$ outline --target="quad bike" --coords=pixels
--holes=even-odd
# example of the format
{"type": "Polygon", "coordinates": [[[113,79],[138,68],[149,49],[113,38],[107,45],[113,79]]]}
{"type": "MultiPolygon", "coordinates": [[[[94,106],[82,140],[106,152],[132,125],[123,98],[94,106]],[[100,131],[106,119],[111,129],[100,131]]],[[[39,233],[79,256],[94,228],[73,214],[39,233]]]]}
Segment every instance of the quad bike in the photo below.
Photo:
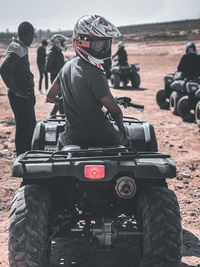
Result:
{"type": "Polygon", "coordinates": [[[191,88],[195,87],[194,91],[195,90],[197,89],[197,85],[194,85],[194,83],[198,83],[199,82],[199,78],[197,77],[186,77],[182,80],[174,81],[171,86],[172,90],[172,92],[170,96],[169,105],[170,103],[170,108],[171,112],[175,115],[180,115],[178,109],[178,103],[181,98],[188,95],[188,89],[189,91],[194,90],[191,88]],[[188,83],[188,87],[186,86],[188,83]]]}
{"type": "Polygon", "coordinates": [[[178,73],[176,72],[172,74],[168,74],[163,77],[164,85],[164,89],[159,89],[156,95],[156,101],[160,108],[163,109],[169,109],[169,102],[170,96],[173,90],[173,88],[171,86],[174,81],[182,79],[181,73],[178,73]]]}
{"type": "Polygon", "coordinates": [[[197,81],[193,80],[193,82],[190,82],[190,81],[186,83],[186,89],[187,95],[183,96],[178,102],[177,106],[177,110],[179,114],[185,122],[194,122],[195,120],[195,112],[196,106],[198,102],[200,99],[200,87],[199,78],[197,78],[197,81]]]}
{"type": "MultiPolygon", "coordinates": [[[[181,263],[181,222],[179,206],[174,192],[168,189],[166,178],[172,178],[176,176],[176,168],[173,161],[169,155],[157,152],[157,142],[153,126],[148,123],[133,117],[124,117],[124,123],[132,145],[128,147],[121,146],[101,147],[82,147],[75,145],[64,146],[62,150],[57,149],[57,141],[60,134],[65,130],[65,117],[50,118],[36,125],[31,150],[17,157],[14,163],[12,171],[12,176],[23,178],[23,183],[16,193],[12,202],[10,216],[9,239],[9,259],[10,267],[45,267],[49,266],[51,250],[51,241],[57,237],[71,237],[78,238],[78,235],[88,237],[90,241],[105,249],[114,246],[119,239],[126,243],[130,238],[138,242],[140,266],[147,267],[167,266],[165,267],[178,267],[181,263]]],[[[143,109],[143,106],[132,104],[130,97],[118,98],[117,102],[125,107],[133,107],[143,109]]],[[[112,123],[114,122],[109,116],[112,123]]]]}
{"type": "Polygon", "coordinates": [[[120,82],[123,82],[123,86],[126,86],[131,80],[132,88],[139,88],[140,84],[140,77],[139,73],[138,73],[140,69],[138,65],[139,64],[128,64],[127,62],[127,65],[121,66],[118,63],[118,61],[114,61],[112,65],[111,69],[107,74],[107,78],[109,78],[114,88],[120,88],[120,82]]]}

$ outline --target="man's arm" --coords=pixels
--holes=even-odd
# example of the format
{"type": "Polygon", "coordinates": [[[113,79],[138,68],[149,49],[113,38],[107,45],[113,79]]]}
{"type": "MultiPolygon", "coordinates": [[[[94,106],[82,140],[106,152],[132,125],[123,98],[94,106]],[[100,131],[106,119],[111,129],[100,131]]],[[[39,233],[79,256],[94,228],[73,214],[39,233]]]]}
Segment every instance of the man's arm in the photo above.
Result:
{"type": "Polygon", "coordinates": [[[50,51],[47,55],[46,59],[45,70],[45,71],[50,73],[54,73],[56,72],[54,68],[55,63],[54,62],[54,55],[52,51],[50,51]]]}
{"type": "Polygon", "coordinates": [[[185,65],[184,67],[185,63],[184,60],[185,62],[185,57],[183,56],[180,61],[177,68],[178,72],[184,72],[184,70],[185,68],[184,69],[185,65]]]}
{"type": "Polygon", "coordinates": [[[21,89],[19,88],[17,88],[17,86],[14,80],[12,73],[13,73],[13,69],[16,68],[17,63],[19,58],[19,56],[14,53],[9,53],[11,54],[7,54],[6,58],[5,58],[0,67],[0,73],[4,82],[7,87],[8,88],[16,92],[18,90],[16,89],[21,89]]]}
{"type": "Polygon", "coordinates": [[[118,56],[119,50],[117,50],[117,51],[112,57],[112,59],[117,56],[118,56]]]}
{"type": "Polygon", "coordinates": [[[53,83],[49,89],[48,91],[46,100],[49,102],[54,103],[56,102],[55,98],[60,94],[60,84],[59,84],[57,79],[55,79],[53,83]]]}
{"type": "Polygon", "coordinates": [[[120,131],[124,134],[126,134],[126,131],[123,122],[123,114],[119,106],[116,102],[113,96],[110,94],[100,99],[100,101],[105,107],[111,115],[113,119],[114,119],[118,126],[120,131]]]}

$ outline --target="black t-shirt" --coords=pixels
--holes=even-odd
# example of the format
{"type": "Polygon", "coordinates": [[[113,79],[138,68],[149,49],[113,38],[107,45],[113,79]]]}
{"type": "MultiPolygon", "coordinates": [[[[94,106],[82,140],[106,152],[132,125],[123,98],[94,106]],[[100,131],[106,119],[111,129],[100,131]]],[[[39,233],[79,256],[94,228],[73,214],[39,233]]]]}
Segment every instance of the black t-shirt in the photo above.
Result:
{"type": "Polygon", "coordinates": [[[41,46],[38,47],[37,52],[37,64],[40,65],[45,65],[46,59],[46,49],[45,47],[41,45],[41,46]]]}
{"type": "Polygon", "coordinates": [[[113,57],[118,56],[118,59],[119,65],[123,65],[122,66],[127,64],[127,54],[124,48],[122,47],[120,48],[119,48],[115,54],[114,53],[113,57]]]}
{"type": "Polygon", "coordinates": [[[99,100],[107,95],[111,94],[105,74],[100,70],[78,57],[76,57],[65,64],[57,76],[60,83],[64,107],[68,121],[70,125],[68,135],[72,141],[73,144],[86,143],[99,145],[104,144],[112,144],[116,143],[116,131],[113,126],[109,121],[102,110],[102,105],[99,100]]]}
{"type": "Polygon", "coordinates": [[[55,46],[51,46],[48,51],[46,61],[45,70],[50,73],[56,76],[62,67],[63,67],[64,63],[64,56],[62,52],[62,50],[55,46]]]}
{"type": "Polygon", "coordinates": [[[182,57],[178,66],[178,71],[182,72],[184,76],[189,77],[195,77],[200,75],[200,58],[197,54],[193,53],[188,53],[190,54],[186,54],[182,57]]]}

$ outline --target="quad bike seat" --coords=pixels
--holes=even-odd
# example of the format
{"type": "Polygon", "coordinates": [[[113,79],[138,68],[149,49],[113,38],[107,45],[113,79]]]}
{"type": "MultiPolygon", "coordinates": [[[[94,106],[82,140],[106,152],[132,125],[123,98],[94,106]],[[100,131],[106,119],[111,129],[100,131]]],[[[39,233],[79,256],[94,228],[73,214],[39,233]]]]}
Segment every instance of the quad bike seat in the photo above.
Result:
{"type": "MultiPolygon", "coordinates": [[[[52,151],[65,149],[69,150],[69,146],[67,146],[64,133],[65,127],[65,122],[55,121],[41,121],[36,125],[33,136],[31,150],[43,150],[52,151]]],[[[130,140],[133,147],[138,151],[148,151],[157,152],[158,150],[157,142],[154,129],[152,125],[146,122],[129,122],[125,123],[125,127],[130,140]]],[[[112,148],[115,146],[105,146],[105,148],[112,148]]],[[[76,148],[77,150],[77,145],[76,148]]]]}

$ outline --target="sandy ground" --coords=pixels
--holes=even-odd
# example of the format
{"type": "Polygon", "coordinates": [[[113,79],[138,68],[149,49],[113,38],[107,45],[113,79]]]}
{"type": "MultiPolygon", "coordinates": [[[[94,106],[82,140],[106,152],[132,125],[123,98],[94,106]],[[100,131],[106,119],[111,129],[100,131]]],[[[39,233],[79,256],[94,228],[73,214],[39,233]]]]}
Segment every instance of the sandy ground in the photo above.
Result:
{"type": "MultiPolygon", "coordinates": [[[[141,85],[139,90],[132,90],[129,88],[119,90],[112,89],[113,96],[128,96],[132,98],[134,103],[144,104],[145,108],[143,113],[130,108],[123,111],[125,115],[131,115],[147,121],[154,125],[159,145],[159,151],[170,154],[175,162],[177,167],[177,177],[168,181],[170,188],[175,191],[178,198],[181,210],[184,241],[182,267],[193,267],[200,266],[200,181],[200,133],[196,123],[184,123],[180,117],[172,115],[171,111],[160,110],[156,103],[155,98],[157,90],[163,87],[163,76],[168,73],[173,73],[185,49],[185,42],[156,42],[154,43],[130,43],[126,46],[129,57],[129,63],[136,63],[140,64],[141,85]]],[[[13,117],[9,104],[7,96],[7,91],[1,77],[0,80],[0,267],[8,267],[7,249],[9,209],[14,192],[20,185],[20,179],[15,179],[11,177],[11,169],[15,152],[14,139],[15,127],[8,123],[13,117]]],[[[37,99],[36,110],[37,121],[45,120],[51,111],[52,105],[44,103],[45,95],[38,92],[38,72],[36,62],[36,47],[32,46],[30,49],[30,55],[31,69],[35,76],[35,91],[37,99]]],[[[76,265],[77,266],[94,266],[88,263],[86,258],[84,264],[71,261],[70,265],[65,264],[64,257],[60,249],[54,250],[54,255],[58,254],[59,260],[52,260],[51,267],[76,265]]],[[[65,54],[72,58],[74,54],[72,49],[69,49],[65,54]]],[[[100,265],[102,255],[97,259],[100,265]]],[[[117,48],[114,45],[113,54],[117,48]]],[[[62,249],[67,249],[63,244],[62,249]]],[[[103,264],[100,266],[112,266],[103,264]]],[[[119,266],[125,266],[124,264],[119,266]]]]}

